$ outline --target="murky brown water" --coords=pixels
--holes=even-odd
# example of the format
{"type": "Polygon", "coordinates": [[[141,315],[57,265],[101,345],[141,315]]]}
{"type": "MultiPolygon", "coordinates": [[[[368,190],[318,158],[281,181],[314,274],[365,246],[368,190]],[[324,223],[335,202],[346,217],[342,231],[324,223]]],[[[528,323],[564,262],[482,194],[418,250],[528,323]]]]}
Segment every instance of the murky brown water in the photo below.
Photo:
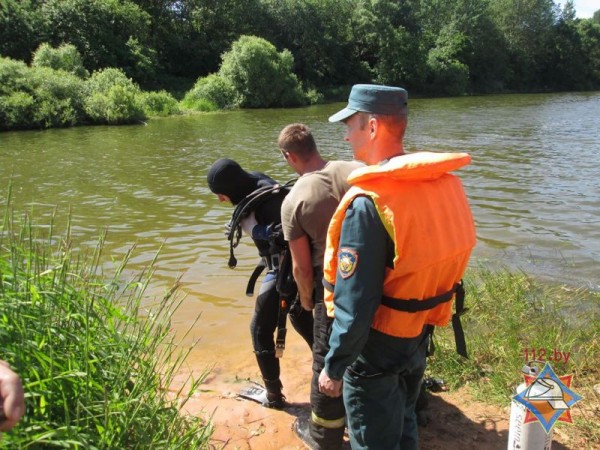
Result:
{"type": "MultiPolygon", "coordinates": [[[[205,178],[209,165],[220,156],[236,159],[246,168],[264,171],[282,182],[294,176],[277,151],[275,143],[279,130],[288,123],[300,121],[310,125],[323,153],[330,158],[351,159],[351,151],[343,140],[343,125],[327,123],[327,117],[343,105],[327,105],[300,109],[240,111],[152,120],[146,126],[94,127],[0,134],[0,198],[5,199],[10,178],[13,186],[12,203],[17,211],[32,210],[37,222],[43,225],[57,207],[56,230],[64,229],[70,209],[72,232],[77,246],[94,245],[102,229],[108,228],[104,265],[107,270],[135,243],[137,247],[129,269],[138,270],[148,265],[162,245],[156,273],[155,293],[159,294],[180,277],[185,301],[175,317],[174,327],[183,331],[201,312],[202,318],[187,341],[202,339],[195,357],[210,361],[239,358],[241,349],[250,356],[248,330],[254,300],[243,296],[247,277],[257,259],[254,250],[244,241],[237,250],[238,269],[227,269],[228,251],[222,230],[232,210],[217,201],[207,188],[205,178]]],[[[544,280],[599,290],[600,266],[600,172],[598,168],[600,93],[568,93],[545,95],[523,95],[411,100],[410,124],[406,142],[406,150],[470,151],[473,164],[460,172],[473,207],[479,237],[473,260],[519,268],[544,280]]]]}

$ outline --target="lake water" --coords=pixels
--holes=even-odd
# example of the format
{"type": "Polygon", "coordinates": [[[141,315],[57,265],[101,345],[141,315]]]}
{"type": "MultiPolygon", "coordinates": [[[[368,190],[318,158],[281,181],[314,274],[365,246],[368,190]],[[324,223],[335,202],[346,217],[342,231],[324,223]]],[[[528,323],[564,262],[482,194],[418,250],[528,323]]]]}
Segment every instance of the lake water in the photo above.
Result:
{"type": "MultiPolygon", "coordinates": [[[[161,246],[154,289],[165,290],[180,276],[186,298],[176,326],[185,327],[200,311],[202,327],[197,333],[216,345],[222,342],[221,332],[235,324],[234,335],[245,336],[254,302],[244,296],[245,282],[257,259],[254,249],[243,240],[236,252],[239,262],[236,270],[227,269],[228,247],[222,230],[232,211],[229,206],[218,202],[206,185],[206,174],[211,163],[222,156],[238,160],[245,168],[263,171],[283,182],[295,176],[277,151],[276,138],[281,128],[291,122],[305,122],[312,128],[322,153],[328,158],[351,159],[350,147],[343,141],[344,125],[327,123],[327,117],[344,105],[337,104],[295,109],[237,111],[150,120],[147,125],[116,127],[81,127],[70,129],[0,133],[0,199],[5,203],[10,179],[12,184],[12,204],[17,212],[31,211],[39,224],[46,224],[56,209],[56,230],[64,229],[69,213],[75,246],[82,247],[95,244],[102,230],[109,229],[104,252],[104,267],[109,270],[135,243],[137,247],[129,268],[134,271],[146,267],[161,246]]],[[[474,212],[478,241],[471,264],[498,264],[521,270],[544,281],[600,290],[600,131],[600,93],[579,93],[494,96],[412,100],[405,150],[465,151],[473,155],[472,165],[456,173],[462,178],[474,212]]]]}

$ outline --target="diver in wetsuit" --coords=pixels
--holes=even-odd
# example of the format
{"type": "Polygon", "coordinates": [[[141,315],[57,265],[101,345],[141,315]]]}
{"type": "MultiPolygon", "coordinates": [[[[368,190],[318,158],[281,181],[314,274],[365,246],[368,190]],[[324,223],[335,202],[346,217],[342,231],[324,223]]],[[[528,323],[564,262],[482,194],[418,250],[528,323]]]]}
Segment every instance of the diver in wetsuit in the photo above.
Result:
{"type": "MultiPolygon", "coordinates": [[[[280,366],[276,351],[274,335],[283,314],[288,311],[281,311],[281,294],[277,289],[282,260],[285,256],[287,245],[280,230],[281,226],[281,205],[289,190],[284,187],[279,187],[273,179],[260,172],[247,172],[235,161],[223,158],[216,161],[209,170],[207,179],[210,190],[217,195],[220,201],[229,201],[235,206],[243,206],[234,211],[232,229],[227,231],[229,240],[235,239],[235,228],[238,220],[245,233],[251,236],[267,271],[264,277],[256,300],[254,313],[250,326],[253,348],[266,390],[266,397],[260,401],[265,406],[282,410],[285,404],[285,397],[282,393],[282,384],[280,380],[280,366]]],[[[291,324],[312,349],[313,337],[313,318],[312,313],[301,308],[290,306],[296,298],[287,298],[287,306],[292,310],[289,315],[291,324]]],[[[235,260],[232,252],[229,267],[235,267],[235,260]]]]}

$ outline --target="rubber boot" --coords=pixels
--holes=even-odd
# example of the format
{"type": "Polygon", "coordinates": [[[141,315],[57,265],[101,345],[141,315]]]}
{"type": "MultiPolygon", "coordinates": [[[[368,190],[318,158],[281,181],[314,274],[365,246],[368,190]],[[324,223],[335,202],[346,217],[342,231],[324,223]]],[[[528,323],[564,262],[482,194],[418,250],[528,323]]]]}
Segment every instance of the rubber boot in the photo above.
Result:
{"type": "Polygon", "coordinates": [[[282,384],[279,379],[275,380],[271,380],[263,379],[267,393],[267,402],[263,405],[270,408],[279,409],[283,409],[285,405],[285,397],[282,393],[282,384]]]}

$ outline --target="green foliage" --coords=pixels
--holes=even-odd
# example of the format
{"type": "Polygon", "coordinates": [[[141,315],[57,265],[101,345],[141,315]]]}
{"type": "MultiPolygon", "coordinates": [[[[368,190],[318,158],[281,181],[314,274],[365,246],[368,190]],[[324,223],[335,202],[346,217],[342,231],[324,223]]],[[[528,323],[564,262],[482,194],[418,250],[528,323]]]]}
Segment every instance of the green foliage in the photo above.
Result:
{"type": "Polygon", "coordinates": [[[116,267],[113,279],[103,279],[100,274],[99,256],[102,250],[102,239],[96,249],[77,254],[69,247],[70,237],[43,236],[36,225],[25,216],[18,220],[13,219],[7,207],[0,231],[0,343],[3,359],[7,360],[21,377],[26,394],[26,413],[18,427],[3,435],[0,447],[13,449],[40,448],[132,449],[206,448],[212,426],[198,418],[180,414],[178,402],[185,403],[199,386],[206,374],[197,379],[190,378],[175,396],[168,392],[189,351],[182,350],[169,330],[172,315],[179,305],[172,289],[154,305],[141,303],[153,273],[153,268],[127,279],[123,276],[130,254],[116,267]]]}
{"type": "Polygon", "coordinates": [[[71,43],[81,52],[86,69],[93,71],[108,67],[118,67],[124,69],[129,76],[140,75],[139,68],[152,66],[152,48],[150,40],[151,30],[151,17],[131,0],[47,0],[38,6],[39,12],[45,19],[45,31],[51,38],[45,40],[53,44],[71,43]]]}
{"type": "Polygon", "coordinates": [[[285,48],[291,51],[294,57],[294,72],[307,86],[334,86],[342,83],[349,78],[353,81],[364,81],[361,64],[353,57],[353,46],[350,40],[352,23],[348,20],[356,6],[356,0],[308,0],[300,2],[295,0],[263,0],[265,11],[265,25],[258,35],[266,39],[278,48],[285,48]]]}
{"type": "Polygon", "coordinates": [[[313,88],[311,88],[305,93],[308,103],[312,105],[324,103],[325,98],[323,93],[320,92],[313,88]]]}
{"type": "Polygon", "coordinates": [[[85,115],[83,110],[84,94],[84,81],[72,74],[61,70],[54,70],[47,67],[37,67],[29,68],[23,64],[6,58],[0,58],[0,103],[0,130],[27,128],[45,128],[70,126],[82,121],[85,115]]]}
{"type": "Polygon", "coordinates": [[[30,94],[16,91],[0,97],[0,130],[6,130],[23,128],[28,124],[32,124],[35,107],[35,100],[30,94]]]}
{"type": "Polygon", "coordinates": [[[107,68],[93,73],[86,83],[88,95],[85,101],[85,111],[94,122],[110,124],[122,124],[140,121],[146,118],[142,105],[139,87],[120,70],[113,68],[107,68]]]}
{"type": "Polygon", "coordinates": [[[40,43],[41,32],[44,28],[44,17],[37,10],[38,4],[38,0],[0,0],[0,55],[28,62],[32,52],[40,43]]]}
{"type": "Polygon", "coordinates": [[[33,67],[30,72],[34,98],[36,99],[36,106],[33,117],[33,122],[36,127],[46,128],[70,126],[77,124],[83,118],[84,82],[75,75],[59,70],[55,70],[44,67],[33,67]]]}
{"type": "Polygon", "coordinates": [[[0,95],[6,95],[21,89],[27,85],[27,78],[29,71],[28,66],[23,62],[14,60],[10,58],[5,58],[0,56],[0,95]]]}
{"type": "MultiPolygon", "coordinates": [[[[453,95],[514,91],[569,90],[591,90],[600,88],[597,27],[599,10],[592,19],[577,19],[572,1],[563,2],[562,8],[552,0],[350,0],[232,0],[212,1],[190,0],[175,1],[125,0],[0,0],[0,54],[29,63],[35,49],[46,43],[34,56],[34,64],[75,72],[81,75],[110,67],[118,68],[142,88],[155,91],[165,89],[180,99],[193,83],[216,73],[234,88],[237,94],[231,101],[228,88],[212,78],[185,102],[187,109],[212,110],[227,107],[278,107],[320,102],[320,92],[360,82],[372,82],[404,86],[414,94],[453,95]],[[71,45],[81,54],[81,63],[64,61],[68,55],[57,55],[63,48],[74,54],[71,45]]],[[[12,105],[23,104],[23,96],[3,101],[12,105]]]]}
{"type": "Polygon", "coordinates": [[[588,84],[585,89],[597,89],[600,84],[600,23],[591,19],[580,21],[577,25],[577,32],[580,38],[581,52],[585,57],[586,63],[583,70],[587,77],[588,84]]]}
{"type": "Polygon", "coordinates": [[[157,92],[144,92],[140,94],[141,103],[145,114],[148,116],[167,116],[181,113],[178,101],[170,94],[164,90],[157,92]]]}
{"type": "Polygon", "coordinates": [[[505,51],[509,56],[511,70],[506,79],[507,85],[513,89],[523,90],[540,88],[539,81],[542,77],[550,53],[553,28],[559,14],[559,10],[552,0],[497,0],[490,3],[490,9],[494,22],[504,38],[505,51]]]}
{"type": "Polygon", "coordinates": [[[384,0],[379,1],[371,0],[359,1],[352,15],[353,38],[356,42],[360,59],[367,65],[371,78],[380,83],[398,85],[411,89],[419,85],[419,80],[423,78],[426,66],[426,51],[420,47],[421,37],[420,32],[415,26],[416,10],[409,4],[384,0]]]}
{"type": "Polygon", "coordinates": [[[64,44],[57,48],[53,48],[48,43],[43,43],[38,47],[33,56],[32,67],[48,67],[57,70],[63,70],[71,73],[81,78],[87,78],[89,75],[88,71],[83,67],[81,56],[75,47],[70,44],[64,44]]]}
{"type": "Polygon", "coordinates": [[[219,75],[234,86],[236,93],[236,105],[249,108],[294,106],[306,104],[306,99],[300,83],[293,72],[293,55],[287,50],[280,52],[269,42],[261,38],[253,36],[243,36],[232,44],[232,49],[224,54],[222,64],[219,71],[219,75]]]}
{"type": "Polygon", "coordinates": [[[187,92],[182,102],[182,106],[188,109],[202,111],[213,111],[232,107],[235,103],[236,96],[235,87],[225,78],[217,74],[212,74],[208,76],[198,79],[193,88],[187,92]]]}
{"type": "Polygon", "coordinates": [[[457,96],[465,93],[468,85],[469,74],[468,67],[459,61],[452,59],[447,59],[442,49],[431,49],[427,63],[428,71],[428,85],[431,93],[444,95],[457,96]]]}
{"type": "Polygon", "coordinates": [[[156,50],[146,47],[140,43],[138,39],[130,37],[126,44],[128,51],[128,56],[126,59],[127,64],[124,67],[124,72],[140,83],[150,83],[156,78],[158,66],[156,50]]]}
{"type": "Polygon", "coordinates": [[[436,46],[430,49],[427,62],[428,74],[428,87],[432,93],[456,96],[465,93],[468,85],[469,77],[469,68],[458,59],[463,50],[467,45],[467,38],[463,35],[454,31],[451,27],[444,27],[436,42],[436,46]]]}
{"type": "Polygon", "coordinates": [[[232,43],[241,35],[258,33],[269,28],[262,6],[263,0],[221,0],[217,1],[189,0],[174,2],[167,2],[163,9],[163,14],[170,21],[166,24],[165,35],[161,37],[161,41],[172,43],[168,54],[163,55],[166,60],[165,65],[171,67],[176,75],[188,77],[195,80],[199,77],[217,72],[222,54],[230,48],[232,43]]]}

